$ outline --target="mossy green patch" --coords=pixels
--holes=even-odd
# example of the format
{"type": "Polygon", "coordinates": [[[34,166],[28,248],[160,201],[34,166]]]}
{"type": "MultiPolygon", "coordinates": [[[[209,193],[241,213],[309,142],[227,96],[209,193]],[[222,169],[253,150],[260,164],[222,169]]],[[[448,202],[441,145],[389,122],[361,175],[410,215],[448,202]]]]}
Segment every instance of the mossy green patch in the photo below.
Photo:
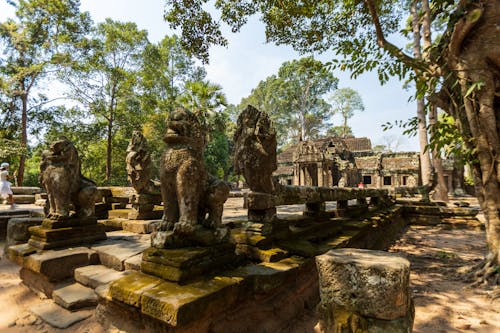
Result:
{"type": "Polygon", "coordinates": [[[233,306],[238,296],[238,290],[236,287],[242,279],[237,277],[216,277],[206,281],[202,281],[182,286],[178,284],[169,282],[164,282],[145,292],[141,300],[141,304],[142,312],[167,323],[173,326],[178,326],[186,324],[193,321],[198,318],[202,318],[213,313],[221,312],[233,306]]]}
{"type": "Polygon", "coordinates": [[[140,307],[141,298],[144,292],[160,284],[163,280],[138,272],[134,272],[111,283],[109,290],[109,294],[113,299],[135,307],[140,307]]]}

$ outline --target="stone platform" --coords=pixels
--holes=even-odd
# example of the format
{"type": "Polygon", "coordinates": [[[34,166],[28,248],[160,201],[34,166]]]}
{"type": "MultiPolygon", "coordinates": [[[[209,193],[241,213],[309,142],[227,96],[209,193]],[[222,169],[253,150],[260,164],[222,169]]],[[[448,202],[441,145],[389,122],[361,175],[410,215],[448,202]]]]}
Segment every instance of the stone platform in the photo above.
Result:
{"type": "Polygon", "coordinates": [[[81,244],[90,243],[106,239],[105,229],[104,225],[98,223],[95,217],[89,218],[69,218],[58,221],[45,218],[40,226],[34,226],[29,228],[31,235],[28,244],[33,247],[42,250],[74,246],[81,244]]]}

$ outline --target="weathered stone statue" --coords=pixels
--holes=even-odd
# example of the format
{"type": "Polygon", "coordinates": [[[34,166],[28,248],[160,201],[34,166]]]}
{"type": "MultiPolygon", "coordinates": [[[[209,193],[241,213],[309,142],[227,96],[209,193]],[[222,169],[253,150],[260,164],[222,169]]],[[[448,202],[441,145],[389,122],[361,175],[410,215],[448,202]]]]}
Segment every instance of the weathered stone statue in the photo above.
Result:
{"type": "MultiPolygon", "coordinates": [[[[224,182],[216,179],[208,175],[204,163],[203,154],[205,138],[205,134],[196,116],[188,110],[178,108],[169,115],[166,125],[167,129],[164,139],[166,147],[161,160],[160,171],[161,190],[164,207],[163,221],[160,228],[161,232],[173,230],[174,235],[181,235],[185,238],[197,237],[197,233],[202,225],[216,231],[220,229],[223,205],[229,195],[229,186],[224,182]]],[[[152,241],[154,246],[165,247],[162,234],[153,234],[152,241]]]]}
{"type": "Polygon", "coordinates": [[[40,180],[48,195],[49,211],[48,217],[55,220],[64,219],[70,217],[72,210],[75,217],[93,217],[95,214],[95,200],[97,193],[97,188],[95,183],[81,174],[81,169],[80,162],[76,148],[71,141],[64,137],[52,143],[49,150],[43,152],[40,167],[41,172],[40,176],[40,180]]]}
{"type": "Polygon", "coordinates": [[[138,194],[157,194],[159,189],[155,187],[154,183],[151,179],[151,159],[146,138],[143,135],[140,131],[134,131],[130,142],[127,148],[126,163],[127,176],[132,186],[138,194]]]}
{"type": "Polygon", "coordinates": [[[255,107],[248,105],[238,118],[236,132],[234,136],[235,149],[234,158],[234,164],[236,173],[243,174],[248,185],[253,192],[272,193],[274,189],[272,174],[277,168],[277,159],[276,150],[277,146],[276,133],[267,114],[256,109],[255,107]]]}
{"type": "Polygon", "coordinates": [[[166,125],[167,129],[164,138],[166,148],[162,156],[160,168],[161,191],[164,204],[164,215],[158,230],[151,234],[151,247],[144,252],[141,264],[141,271],[147,274],[156,276],[169,281],[184,282],[217,269],[233,265],[239,260],[234,252],[236,246],[229,241],[229,228],[222,226],[223,205],[229,194],[229,186],[224,182],[208,174],[205,167],[203,156],[205,134],[196,116],[188,110],[178,109],[169,114],[166,125]]]}
{"type": "Polygon", "coordinates": [[[81,166],[77,151],[73,143],[63,136],[50,144],[49,150],[43,152],[40,167],[40,182],[47,192],[48,214],[40,226],[35,226],[28,228],[31,235],[28,244],[39,249],[47,249],[70,246],[83,243],[89,243],[99,240],[106,239],[104,225],[98,223],[95,214],[95,202],[97,194],[97,188],[95,183],[81,174],[81,166]]]}
{"type": "Polygon", "coordinates": [[[161,205],[160,186],[151,179],[151,159],[146,138],[138,131],[134,131],[130,142],[127,148],[126,163],[126,167],[128,178],[136,193],[129,198],[132,205],[132,211],[128,213],[128,218],[133,220],[138,219],[157,219],[161,217],[161,210],[155,210],[155,205],[161,205]]]}

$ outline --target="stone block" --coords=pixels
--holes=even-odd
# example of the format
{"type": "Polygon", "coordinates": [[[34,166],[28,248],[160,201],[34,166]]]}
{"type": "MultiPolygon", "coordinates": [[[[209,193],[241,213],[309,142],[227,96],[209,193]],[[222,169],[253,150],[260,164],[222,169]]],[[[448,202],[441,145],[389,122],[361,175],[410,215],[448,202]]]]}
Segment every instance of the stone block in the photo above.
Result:
{"type": "Polygon", "coordinates": [[[125,210],[124,205],[119,205],[119,208],[116,208],[112,207],[113,209],[107,212],[110,219],[120,218],[123,219],[128,219],[128,215],[130,211],[131,213],[131,209],[126,209],[125,210]]]}
{"type": "Polygon", "coordinates": [[[243,244],[238,244],[236,247],[236,254],[245,256],[248,258],[264,262],[275,262],[285,258],[288,256],[288,251],[278,248],[273,248],[265,250],[259,248],[254,246],[243,244]]]}
{"type": "Polygon", "coordinates": [[[395,254],[379,251],[346,248],[342,249],[332,250],[323,255],[316,257],[316,261],[320,279],[320,293],[322,302],[332,303],[362,316],[386,320],[391,320],[406,316],[410,310],[411,299],[409,284],[410,263],[407,259],[395,254]]]}
{"type": "Polygon", "coordinates": [[[97,262],[98,258],[95,252],[87,248],[81,247],[80,248],[76,248],[60,250],[48,250],[33,254],[25,258],[23,265],[25,268],[47,277],[48,281],[61,281],[68,278],[73,277],[75,268],[92,264],[97,262]]]}
{"type": "Polygon", "coordinates": [[[25,194],[14,194],[13,197],[15,203],[18,204],[34,204],[35,202],[35,195],[25,194]]]}
{"type": "Polygon", "coordinates": [[[230,267],[238,263],[237,257],[234,252],[235,246],[230,243],[224,243],[217,246],[207,247],[195,247],[175,249],[160,249],[152,247],[144,251],[141,266],[141,271],[161,278],[166,280],[183,283],[204,274],[226,267],[230,267]]]}
{"type": "Polygon", "coordinates": [[[93,314],[93,310],[85,310],[81,311],[73,312],[68,311],[57,305],[51,300],[48,300],[41,303],[31,307],[30,310],[32,312],[50,325],[56,328],[63,329],[67,328],[76,323],[89,317],[93,314]]]}
{"type": "Polygon", "coordinates": [[[160,220],[127,220],[123,222],[123,230],[126,231],[143,234],[148,234],[154,231],[155,226],[156,226],[162,221],[160,220]]]}
{"type": "Polygon", "coordinates": [[[104,285],[119,279],[126,275],[128,273],[121,271],[117,271],[107,267],[103,265],[90,265],[75,269],[74,274],[75,280],[85,286],[95,289],[100,286],[104,285]]]}
{"type": "Polygon", "coordinates": [[[52,296],[55,303],[61,306],[66,309],[73,311],[79,309],[87,307],[93,307],[97,305],[97,295],[94,290],[86,287],[78,283],[74,283],[67,286],[54,290],[52,296]]]}
{"type": "Polygon", "coordinates": [[[131,306],[140,308],[141,298],[144,292],[162,283],[161,279],[138,272],[134,272],[112,282],[109,287],[109,296],[113,299],[131,306]]]}
{"type": "Polygon", "coordinates": [[[40,194],[42,190],[40,187],[28,187],[24,186],[20,187],[12,186],[11,189],[14,195],[31,195],[40,194]]]}
{"type": "Polygon", "coordinates": [[[100,262],[104,265],[119,271],[123,271],[125,268],[124,264],[125,260],[142,252],[147,249],[150,245],[148,243],[136,242],[132,242],[123,241],[112,244],[97,245],[90,247],[96,251],[99,257],[100,262]]]}
{"type": "Polygon", "coordinates": [[[27,243],[30,237],[29,227],[39,225],[42,223],[43,217],[26,217],[24,218],[12,218],[8,221],[7,228],[6,246],[14,245],[18,244],[27,243]]]}
{"type": "Polygon", "coordinates": [[[125,261],[124,266],[125,264],[125,270],[131,270],[140,271],[141,267],[142,257],[143,256],[142,253],[131,257],[126,260],[125,261]]]}
{"type": "Polygon", "coordinates": [[[19,273],[21,279],[24,284],[36,293],[45,297],[51,298],[54,290],[67,284],[67,281],[62,281],[52,282],[47,279],[47,277],[41,274],[22,267],[19,273]]]}
{"type": "Polygon", "coordinates": [[[137,209],[133,208],[128,214],[128,219],[133,220],[154,220],[161,219],[163,215],[163,209],[159,210],[160,209],[145,210],[137,209]]]}
{"type": "Polygon", "coordinates": [[[11,261],[21,266],[22,266],[24,261],[26,257],[32,254],[36,253],[37,250],[25,242],[24,244],[14,245],[7,247],[6,251],[7,255],[7,258],[11,261]]]}
{"type": "Polygon", "coordinates": [[[200,317],[205,317],[211,313],[217,313],[233,307],[238,297],[238,290],[237,285],[241,282],[242,278],[228,277],[217,277],[206,281],[202,281],[183,286],[174,283],[164,282],[144,292],[141,299],[141,308],[143,313],[167,323],[173,326],[181,326],[189,323],[200,317]]]}
{"type": "Polygon", "coordinates": [[[105,227],[105,231],[107,232],[121,230],[123,229],[123,223],[128,220],[127,219],[121,218],[114,218],[110,219],[106,218],[106,219],[99,220],[99,223],[103,224],[105,227]]]}
{"type": "Polygon", "coordinates": [[[96,223],[88,225],[64,227],[54,229],[43,227],[44,220],[41,226],[35,226],[28,228],[32,236],[28,242],[30,245],[38,249],[44,250],[64,247],[68,247],[88,243],[92,243],[96,241],[106,239],[105,229],[104,225],[96,223]]]}

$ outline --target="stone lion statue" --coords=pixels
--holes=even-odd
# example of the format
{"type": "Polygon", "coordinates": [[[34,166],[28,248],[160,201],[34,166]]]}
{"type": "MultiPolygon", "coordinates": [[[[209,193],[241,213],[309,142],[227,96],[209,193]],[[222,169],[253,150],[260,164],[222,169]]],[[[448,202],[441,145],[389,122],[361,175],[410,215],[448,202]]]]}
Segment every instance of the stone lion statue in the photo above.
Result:
{"type": "Polygon", "coordinates": [[[43,152],[40,167],[40,182],[47,192],[49,209],[48,218],[56,220],[67,218],[71,216],[82,217],[91,217],[95,216],[95,200],[97,193],[97,188],[95,183],[81,174],[81,166],[77,151],[73,143],[63,136],[50,144],[49,150],[43,152]]]}
{"type": "Polygon", "coordinates": [[[127,148],[126,163],[127,176],[132,186],[138,194],[157,194],[158,190],[155,183],[151,179],[151,159],[146,138],[143,135],[140,131],[134,131],[130,142],[127,148]]]}
{"type": "Polygon", "coordinates": [[[266,113],[259,111],[255,107],[248,105],[238,118],[237,125],[237,129],[234,136],[235,149],[234,156],[234,164],[236,173],[243,174],[248,185],[253,192],[273,193],[274,189],[274,184],[272,178],[272,174],[277,168],[277,157],[276,150],[277,146],[276,133],[269,117],[266,113]]]}
{"type": "Polygon", "coordinates": [[[194,232],[196,226],[201,224],[214,229],[221,227],[221,221],[223,205],[229,195],[229,187],[226,183],[208,175],[205,167],[203,154],[205,139],[205,134],[197,117],[188,110],[179,108],[169,114],[166,124],[166,133],[163,139],[166,144],[166,148],[162,156],[160,167],[160,177],[162,198],[164,205],[164,212],[163,221],[160,230],[173,230],[175,235],[188,235],[194,232]]]}

